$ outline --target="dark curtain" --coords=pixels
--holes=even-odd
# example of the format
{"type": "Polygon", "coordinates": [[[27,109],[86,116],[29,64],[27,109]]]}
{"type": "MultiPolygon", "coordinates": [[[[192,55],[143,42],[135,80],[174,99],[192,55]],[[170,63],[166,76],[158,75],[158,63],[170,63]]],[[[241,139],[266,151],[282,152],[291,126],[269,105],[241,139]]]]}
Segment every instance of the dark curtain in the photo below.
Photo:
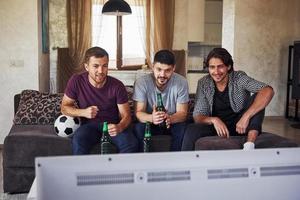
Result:
{"type": "Polygon", "coordinates": [[[151,65],[152,55],[153,52],[153,55],[158,51],[162,49],[170,49],[171,51],[173,45],[174,25],[175,0],[147,0],[146,7],[146,51],[147,63],[151,65]]]}
{"type": "Polygon", "coordinates": [[[74,73],[74,67],[71,61],[72,60],[69,54],[69,48],[57,48],[57,92],[63,93],[69,79],[74,73]]]}
{"type": "Polygon", "coordinates": [[[69,53],[72,59],[73,64],[73,68],[77,71],[82,71],[81,66],[85,52],[91,45],[91,18],[92,0],[67,0],[67,19],[68,41],[69,53]]]}
{"type": "Polygon", "coordinates": [[[186,55],[185,50],[173,50],[174,56],[175,56],[176,64],[175,72],[185,77],[186,77],[186,55]]]}
{"type": "Polygon", "coordinates": [[[79,72],[83,71],[82,65],[82,61],[86,50],[90,48],[91,42],[91,0],[66,0],[67,14],[67,21],[68,43],[68,48],[57,48],[57,92],[64,92],[67,82],[72,75],[79,72]]]}

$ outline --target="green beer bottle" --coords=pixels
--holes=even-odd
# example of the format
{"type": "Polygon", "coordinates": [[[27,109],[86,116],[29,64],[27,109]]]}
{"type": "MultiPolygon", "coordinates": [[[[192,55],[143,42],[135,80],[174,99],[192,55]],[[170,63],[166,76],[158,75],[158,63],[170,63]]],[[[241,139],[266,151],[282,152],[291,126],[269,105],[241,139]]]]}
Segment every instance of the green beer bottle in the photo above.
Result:
{"type": "Polygon", "coordinates": [[[150,123],[148,122],[146,122],[145,133],[144,132],[143,145],[143,152],[150,152],[151,150],[151,143],[152,141],[151,136],[152,138],[151,133],[150,123]]]}
{"type": "MultiPolygon", "coordinates": [[[[163,104],[161,93],[157,93],[157,111],[167,112],[166,111],[166,110],[163,104]]],[[[160,130],[162,134],[165,134],[167,131],[166,121],[165,120],[159,124],[160,130]]]]}
{"type": "MultiPolygon", "coordinates": [[[[100,153],[103,154],[108,154],[113,153],[112,145],[110,136],[108,132],[108,126],[107,122],[104,122],[103,124],[102,133],[101,142],[101,146],[100,153]]],[[[99,122],[99,128],[101,131],[101,125],[99,122]]]]}

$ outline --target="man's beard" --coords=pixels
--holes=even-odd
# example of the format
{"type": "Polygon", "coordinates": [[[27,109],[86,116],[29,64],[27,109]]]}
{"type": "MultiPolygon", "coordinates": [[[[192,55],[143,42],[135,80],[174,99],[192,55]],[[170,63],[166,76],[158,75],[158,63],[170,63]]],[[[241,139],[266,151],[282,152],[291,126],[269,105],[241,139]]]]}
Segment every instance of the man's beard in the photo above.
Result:
{"type": "Polygon", "coordinates": [[[165,77],[158,77],[157,80],[158,78],[159,82],[164,82],[168,79],[165,77]]]}

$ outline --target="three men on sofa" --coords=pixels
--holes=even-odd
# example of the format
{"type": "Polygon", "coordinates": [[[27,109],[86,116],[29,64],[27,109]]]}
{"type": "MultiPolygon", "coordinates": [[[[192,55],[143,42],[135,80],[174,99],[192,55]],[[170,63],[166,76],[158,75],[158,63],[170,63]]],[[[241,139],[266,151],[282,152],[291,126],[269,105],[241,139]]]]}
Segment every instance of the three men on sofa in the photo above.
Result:
{"type": "Polygon", "coordinates": [[[83,124],[75,133],[72,140],[74,154],[88,154],[91,148],[100,141],[101,134],[98,126],[99,122],[109,121],[109,132],[120,153],[142,151],[145,122],[148,121],[152,123],[151,130],[153,135],[160,134],[158,124],[165,121],[168,128],[168,134],[172,135],[171,151],[188,150],[193,150],[195,141],[201,137],[215,135],[227,138],[231,135],[247,136],[247,141],[244,145],[244,149],[253,149],[255,139],[261,131],[262,122],[264,117],[264,109],[272,99],[274,93],[271,87],[248,76],[243,71],[234,71],[232,58],[225,48],[214,48],[207,57],[207,65],[209,74],[198,81],[195,108],[193,114],[195,124],[190,124],[186,130],[185,122],[187,118],[189,97],[187,80],[175,72],[175,56],[170,50],[161,50],[155,54],[153,66],[153,73],[144,76],[135,81],[134,88],[135,113],[139,122],[135,124],[134,129],[135,137],[128,127],[131,122],[127,93],[123,84],[116,79],[107,75],[109,56],[103,48],[93,47],[86,51],[84,62],[85,72],[72,76],[67,85],[62,103],[62,113],[67,115],[85,118],[83,124]],[[157,103],[156,94],[161,93],[166,112],[156,110],[157,103]],[[74,107],[76,101],[79,108],[74,107]]]}

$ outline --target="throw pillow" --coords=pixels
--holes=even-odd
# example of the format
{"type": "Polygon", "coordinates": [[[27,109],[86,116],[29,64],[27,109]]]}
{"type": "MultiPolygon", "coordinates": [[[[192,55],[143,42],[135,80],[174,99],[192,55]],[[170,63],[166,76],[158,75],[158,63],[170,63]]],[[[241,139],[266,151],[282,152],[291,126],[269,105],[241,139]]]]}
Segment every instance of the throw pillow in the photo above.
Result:
{"type": "Polygon", "coordinates": [[[60,110],[60,106],[63,94],[58,94],[42,93],[38,91],[32,90],[24,90],[21,94],[19,106],[16,114],[14,118],[14,124],[19,125],[47,125],[45,124],[53,125],[57,117],[61,114],[60,110]]]}
{"type": "Polygon", "coordinates": [[[133,92],[133,87],[129,86],[127,86],[125,87],[128,95],[128,101],[130,108],[131,116],[133,121],[137,121],[136,120],[134,112],[134,101],[132,100],[133,92]]]}

